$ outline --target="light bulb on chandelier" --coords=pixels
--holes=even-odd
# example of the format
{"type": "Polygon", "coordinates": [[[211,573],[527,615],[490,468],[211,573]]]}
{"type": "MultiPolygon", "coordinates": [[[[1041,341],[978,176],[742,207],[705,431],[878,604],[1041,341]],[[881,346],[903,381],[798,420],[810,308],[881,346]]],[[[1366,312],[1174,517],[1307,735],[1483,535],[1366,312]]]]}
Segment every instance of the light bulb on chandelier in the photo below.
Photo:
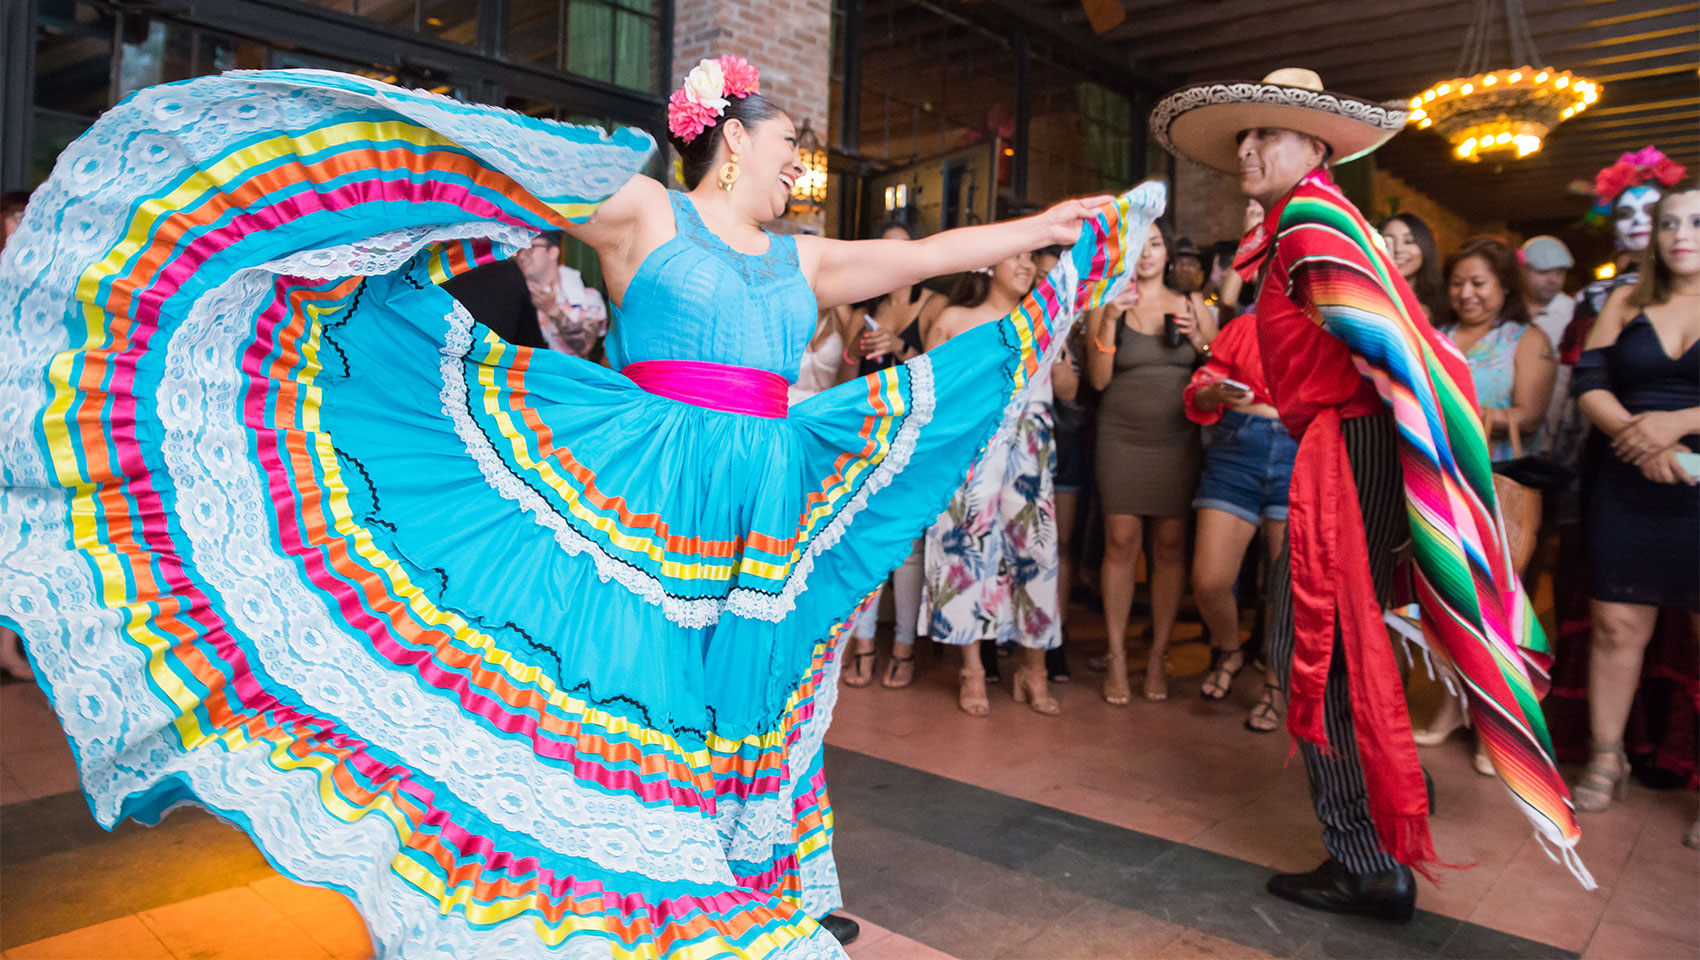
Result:
{"type": "Polygon", "coordinates": [[[1422,129],[1432,129],[1446,137],[1458,158],[1476,162],[1485,154],[1506,154],[1519,158],[1536,153],[1554,128],[1582,112],[1600,97],[1600,85],[1551,66],[1537,68],[1530,65],[1539,60],[1519,4],[1504,0],[1505,36],[1509,42],[1513,62],[1524,60],[1522,67],[1484,71],[1489,56],[1488,39],[1492,34],[1495,0],[1478,0],[1474,20],[1466,36],[1457,77],[1436,84],[1411,99],[1408,123],[1422,129]]]}

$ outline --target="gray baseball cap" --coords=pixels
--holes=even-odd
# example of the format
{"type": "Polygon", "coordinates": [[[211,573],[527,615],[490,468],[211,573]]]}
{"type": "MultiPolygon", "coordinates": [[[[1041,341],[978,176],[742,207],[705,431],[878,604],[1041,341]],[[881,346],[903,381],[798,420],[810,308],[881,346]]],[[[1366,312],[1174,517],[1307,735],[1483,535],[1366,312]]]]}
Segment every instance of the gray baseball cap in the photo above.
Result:
{"type": "Polygon", "coordinates": [[[1564,243],[1557,238],[1549,235],[1541,235],[1528,239],[1521,248],[1525,265],[1531,270],[1544,271],[1563,268],[1568,269],[1574,265],[1573,257],[1564,243]]]}

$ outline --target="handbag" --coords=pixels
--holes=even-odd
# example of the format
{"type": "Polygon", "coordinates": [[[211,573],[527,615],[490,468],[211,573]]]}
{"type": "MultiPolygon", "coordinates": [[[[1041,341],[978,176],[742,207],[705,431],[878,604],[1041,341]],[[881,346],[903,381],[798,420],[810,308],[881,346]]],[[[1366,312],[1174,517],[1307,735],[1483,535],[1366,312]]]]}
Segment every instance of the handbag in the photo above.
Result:
{"type": "Polygon", "coordinates": [[[1502,468],[1514,467],[1525,461],[1543,461],[1554,470],[1569,471],[1542,458],[1523,456],[1520,432],[1510,422],[1509,416],[1502,411],[1495,410],[1489,420],[1490,433],[1494,420],[1505,421],[1514,459],[1493,464],[1495,493],[1505,528],[1513,568],[1520,577],[1531,558],[1537,543],[1542,517],[1542,490],[1538,485],[1523,482],[1516,474],[1502,468]]]}

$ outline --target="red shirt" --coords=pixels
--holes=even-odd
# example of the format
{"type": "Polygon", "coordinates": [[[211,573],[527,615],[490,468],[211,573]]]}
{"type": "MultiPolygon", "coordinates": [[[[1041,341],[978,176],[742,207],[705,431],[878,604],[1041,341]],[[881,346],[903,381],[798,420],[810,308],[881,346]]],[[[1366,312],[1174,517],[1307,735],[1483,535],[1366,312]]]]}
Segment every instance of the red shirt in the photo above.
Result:
{"type": "MultiPolygon", "coordinates": [[[[1352,264],[1363,259],[1364,253],[1347,239],[1308,223],[1283,231],[1279,225],[1288,204],[1297,195],[1340,197],[1325,171],[1320,170],[1307,177],[1268,211],[1262,224],[1243,240],[1235,265],[1244,272],[1267,264],[1255,308],[1256,326],[1266,384],[1286,428],[1295,439],[1300,438],[1313,418],[1324,408],[1338,408],[1343,419],[1372,415],[1385,409],[1375,387],[1356,367],[1345,342],[1327,331],[1310,284],[1295,284],[1290,271],[1303,258],[1339,257],[1352,264]]],[[[1392,274],[1420,317],[1420,308],[1395,269],[1392,274]]]]}
{"type": "Polygon", "coordinates": [[[1210,344],[1210,357],[1206,364],[1195,371],[1183,393],[1187,416],[1195,422],[1205,425],[1216,424],[1228,407],[1224,405],[1212,411],[1205,411],[1196,406],[1194,399],[1198,391],[1224,379],[1235,379],[1251,389],[1253,403],[1273,406],[1274,402],[1267,389],[1255,325],[1256,315],[1248,313],[1228,323],[1210,344]]]}

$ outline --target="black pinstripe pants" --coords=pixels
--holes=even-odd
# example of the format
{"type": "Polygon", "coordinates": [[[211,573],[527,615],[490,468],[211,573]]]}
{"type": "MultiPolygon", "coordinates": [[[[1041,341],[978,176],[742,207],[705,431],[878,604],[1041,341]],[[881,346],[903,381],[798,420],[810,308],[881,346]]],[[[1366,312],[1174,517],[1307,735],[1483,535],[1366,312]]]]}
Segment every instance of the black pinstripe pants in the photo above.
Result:
{"type": "MultiPolygon", "coordinates": [[[[1332,751],[1329,755],[1302,740],[1299,745],[1307,769],[1314,808],[1323,829],[1323,843],[1333,857],[1353,872],[1366,873],[1391,869],[1398,864],[1379,844],[1368,805],[1364,776],[1355,739],[1344,654],[1337,626],[1334,651],[1324,694],[1325,729],[1332,751]]],[[[1356,486],[1376,592],[1384,607],[1390,602],[1395,552],[1409,537],[1396,433],[1391,413],[1342,421],[1342,432],[1356,486]]],[[[1292,662],[1294,634],[1289,546],[1284,543],[1270,576],[1269,655],[1284,689],[1287,685],[1292,662]]]]}

